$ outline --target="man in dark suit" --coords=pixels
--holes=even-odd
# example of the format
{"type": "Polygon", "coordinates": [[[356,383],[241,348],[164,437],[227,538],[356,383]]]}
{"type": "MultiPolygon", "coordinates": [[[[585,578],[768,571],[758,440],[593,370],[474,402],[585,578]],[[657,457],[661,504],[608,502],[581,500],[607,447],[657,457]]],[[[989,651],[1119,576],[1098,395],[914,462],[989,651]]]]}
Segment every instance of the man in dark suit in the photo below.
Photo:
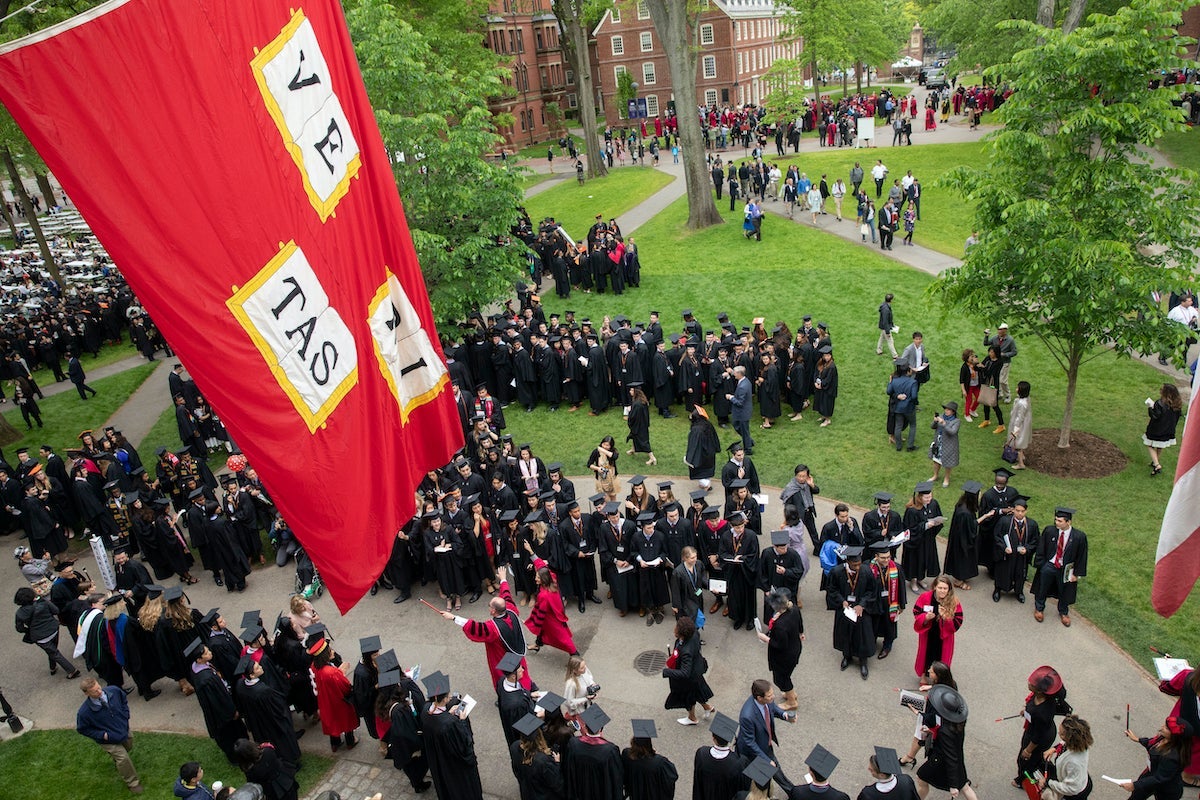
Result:
{"type": "Polygon", "coordinates": [[[1054,524],[1044,529],[1038,548],[1035,563],[1036,584],[1035,593],[1035,618],[1039,623],[1043,621],[1047,595],[1058,598],[1057,609],[1062,624],[1068,628],[1071,624],[1069,615],[1070,605],[1076,601],[1078,580],[1086,575],[1088,546],[1086,536],[1083,531],[1072,528],[1074,509],[1059,507],[1055,509],[1054,524]]]}
{"type": "MultiPolygon", "coordinates": [[[[775,704],[772,684],[763,678],[752,682],[750,697],[744,703],[739,715],[739,728],[737,740],[737,751],[743,757],[752,760],[760,757],[765,758],[778,768],[779,763],[772,748],[777,741],[775,720],[780,719],[795,724],[797,717],[794,712],[786,712],[775,704]]],[[[790,792],[792,785],[780,768],[774,778],[784,791],[790,792]]]]}
{"type": "Polygon", "coordinates": [[[731,421],[736,432],[741,436],[744,449],[747,455],[752,455],[754,442],[751,436],[749,426],[753,407],[752,400],[753,391],[745,367],[739,365],[734,367],[734,376],[737,383],[733,393],[726,397],[732,404],[731,421]]]}
{"type": "Polygon", "coordinates": [[[865,546],[865,539],[859,525],[850,514],[848,505],[839,502],[834,508],[835,518],[826,523],[821,530],[821,541],[832,539],[843,545],[852,546],[865,546]]]}

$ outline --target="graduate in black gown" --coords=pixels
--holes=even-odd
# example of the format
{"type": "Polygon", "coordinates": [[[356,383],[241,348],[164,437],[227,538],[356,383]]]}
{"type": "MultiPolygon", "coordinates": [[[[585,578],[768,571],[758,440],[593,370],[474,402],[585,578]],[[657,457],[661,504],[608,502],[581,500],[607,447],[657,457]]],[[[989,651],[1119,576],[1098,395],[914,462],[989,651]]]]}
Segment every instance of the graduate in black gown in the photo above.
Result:
{"type": "Polygon", "coordinates": [[[449,678],[440,672],[435,672],[423,680],[430,699],[421,714],[424,749],[434,787],[439,800],[482,800],[482,789],[471,724],[465,716],[461,716],[461,706],[456,702],[451,706],[449,678]]]}
{"type": "Polygon", "coordinates": [[[996,524],[993,538],[994,556],[992,572],[994,579],[993,601],[999,602],[1001,593],[1013,592],[1020,603],[1025,601],[1025,585],[1029,562],[1037,550],[1041,530],[1036,520],[1027,517],[1028,497],[1018,496],[1012,503],[1012,513],[1003,517],[996,524]]]}
{"type": "Polygon", "coordinates": [[[927,481],[916,484],[912,499],[906,507],[903,516],[903,527],[909,534],[909,540],[904,544],[902,569],[909,582],[909,591],[916,593],[926,588],[925,579],[936,577],[940,572],[937,550],[937,537],[944,526],[945,520],[938,502],[932,497],[933,483],[927,481]]]}
{"type": "Polygon", "coordinates": [[[757,540],[757,531],[751,531],[746,524],[746,514],[736,510],[728,519],[730,526],[722,536],[720,547],[720,559],[725,568],[727,583],[729,616],[736,631],[744,627],[752,631],[757,612],[756,594],[758,580],[758,562],[759,550],[757,540]]]}
{"type": "Polygon", "coordinates": [[[623,765],[619,748],[603,738],[603,729],[610,719],[597,704],[592,704],[579,717],[581,727],[580,736],[569,739],[565,745],[562,761],[566,795],[574,800],[623,800],[623,765]]]}
{"type": "Polygon", "coordinates": [[[255,783],[262,787],[265,800],[297,800],[299,787],[295,779],[297,769],[295,765],[283,760],[275,748],[269,744],[257,744],[246,739],[240,739],[235,745],[236,762],[243,772],[248,783],[255,783]]]}
{"type": "Polygon", "coordinates": [[[280,759],[296,767],[301,765],[301,753],[296,730],[292,727],[292,718],[285,696],[262,680],[263,671],[261,665],[247,655],[240,659],[235,670],[238,674],[234,688],[234,699],[239,712],[255,741],[261,744],[271,742],[280,759]]]}
{"type": "Polygon", "coordinates": [[[559,800],[564,797],[564,784],[559,755],[551,750],[545,739],[542,720],[532,713],[515,722],[514,727],[520,738],[511,744],[509,749],[513,772],[519,786],[521,800],[559,800]]]}
{"type": "Polygon", "coordinates": [[[845,562],[834,567],[829,574],[827,586],[827,608],[834,611],[833,642],[834,648],[842,653],[841,670],[848,668],[855,657],[859,659],[862,678],[866,680],[868,676],[868,659],[875,654],[876,640],[870,615],[866,613],[867,598],[880,593],[881,589],[872,572],[862,564],[862,548],[856,546],[845,549],[845,562]],[[856,619],[852,621],[846,612],[856,615],[856,619]]]}
{"type": "Polygon", "coordinates": [[[186,648],[184,655],[191,663],[191,682],[202,711],[209,736],[214,740],[232,763],[236,763],[234,749],[237,740],[247,738],[248,732],[237,711],[229,686],[211,664],[212,652],[197,638],[186,648]]]}
{"type": "Polygon", "coordinates": [[[857,800],[920,800],[914,781],[904,773],[895,750],[891,748],[883,748],[876,746],[874,754],[868,758],[868,772],[874,782],[864,787],[857,796],[857,800]]]}
{"type": "Polygon", "coordinates": [[[525,689],[521,682],[524,672],[522,656],[509,652],[502,657],[496,668],[501,677],[496,687],[498,709],[503,732],[508,746],[513,745],[521,736],[515,724],[524,717],[535,712],[535,703],[530,690],[525,689]]]}
{"type": "Polygon", "coordinates": [[[655,752],[652,741],[657,735],[654,720],[632,719],[631,723],[633,734],[629,747],[621,753],[625,795],[631,800],[673,800],[678,773],[674,764],[664,756],[655,752]]]}
{"type": "Polygon", "coordinates": [[[737,721],[717,711],[710,726],[712,746],[702,746],[695,752],[693,774],[693,800],[726,800],[747,787],[747,781],[743,774],[746,759],[730,748],[730,744],[737,738],[737,721]]]}
{"type": "Polygon", "coordinates": [[[839,759],[818,743],[805,760],[811,781],[798,781],[788,793],[789,800],[849,800],[849,795],[829,785],[829,779],[839,763],[839,759]]]}
{"type": "Polygon", "coordinates": [[[381,672],[379,680],[381,694],[386,693],[387,698],[382,704],[391,722],[386,738],[388,748],[387,753],[396,769],[403,770],[411,782],[414,792],[419,794],[427,790],[431,784],[424,779],[428,772],[428,765],[424,751],[420,712],[425,703],[424,695],[414,681],[400,669],[381,672]]]}
{"type": "Polygon", "coordinates": [[[363,719],[369,735],[372,739],[380,739],[376,727],[374,710],[378,692],[377,685],[379,671],[376,665],[376,659],[382,648],[379,636],[370,636],[360,639],[361,661],[355,667],[352,678],[352,699],[358,715],[363,719]]]}
{"type": "Polygon", "coordinates": [[[227,682],[233,684],[235,677],[235,670],[241,657],[242,642],[227,629],[226,622],[218,609],[214,608],[202,617],[199,625],[201,641],[213,652],[212,664],[227,682]]]}

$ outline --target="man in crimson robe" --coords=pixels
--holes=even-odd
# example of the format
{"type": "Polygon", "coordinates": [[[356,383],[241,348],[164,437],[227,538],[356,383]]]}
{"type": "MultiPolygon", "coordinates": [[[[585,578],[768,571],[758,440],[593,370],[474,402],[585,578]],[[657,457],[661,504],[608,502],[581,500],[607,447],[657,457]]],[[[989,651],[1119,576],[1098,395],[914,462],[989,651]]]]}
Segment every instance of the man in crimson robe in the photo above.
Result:
{"type": "Polygon", "coordinates": [[[443,617],[453,621],[463,629],[463,633],[469,640],[484,643],[488,665],[489,683],[494,675],[500,662],[507,653],[513,653],[521,657],[523,672],[520,683],[527,690],[532,690],[532,682],[525,659],[526,647],[523,629],[518,608],[513,600],[507,580],[507,569],[500,565],[496,570],[500,581],[499,593],[489,603],[490,619],[481,622],[460,617],[445,611],[440,612],[443,617]]]}

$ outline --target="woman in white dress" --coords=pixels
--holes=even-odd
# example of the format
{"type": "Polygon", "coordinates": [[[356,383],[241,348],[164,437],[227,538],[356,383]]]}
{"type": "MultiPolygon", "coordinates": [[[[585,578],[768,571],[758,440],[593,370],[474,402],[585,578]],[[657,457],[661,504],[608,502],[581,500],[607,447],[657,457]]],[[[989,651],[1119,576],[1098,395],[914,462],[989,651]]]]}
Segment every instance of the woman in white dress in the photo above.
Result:
{"type": "Polygon", "coordinates": [[[1032,419],[1029,395],[1030,391],[1030,384],[1026,381],[1019,381],[1017,388],[1017,398],[1013,404],[1008,428],[1013,445],[1017,452],[1017,459],[1012,469],[1025,469],[1025,451],[1031,442],[1032,434],[1032,419]]]}

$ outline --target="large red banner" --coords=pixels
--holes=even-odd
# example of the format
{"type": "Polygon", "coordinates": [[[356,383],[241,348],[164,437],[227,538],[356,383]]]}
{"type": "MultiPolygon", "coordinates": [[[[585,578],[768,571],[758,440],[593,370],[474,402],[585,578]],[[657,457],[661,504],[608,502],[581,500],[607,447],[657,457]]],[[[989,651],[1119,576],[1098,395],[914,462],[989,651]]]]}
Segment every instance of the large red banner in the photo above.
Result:
{"type": "Polygon", "coordinates": [[[392,173],[337,0],[115,0],[80,17],[0,49],[0,98],[78,207],[264,480],[281,511],[314,559],[340,610],[351,608],[380,574],[397,530],[413,514],[415,486],[426,470],[446,462],[461,443],[461,431],[428,301],[392,173]]]}

